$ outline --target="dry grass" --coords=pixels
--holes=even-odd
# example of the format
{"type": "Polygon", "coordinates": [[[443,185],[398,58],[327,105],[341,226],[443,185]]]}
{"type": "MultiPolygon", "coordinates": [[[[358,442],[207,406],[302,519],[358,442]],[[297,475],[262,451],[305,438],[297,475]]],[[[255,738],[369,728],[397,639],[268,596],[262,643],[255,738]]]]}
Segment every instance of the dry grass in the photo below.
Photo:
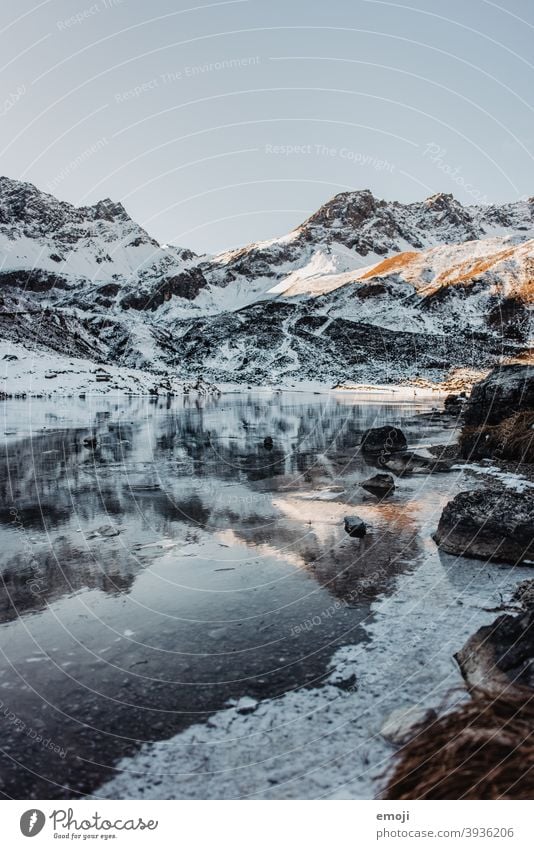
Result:
{"type": "Polygon", "coordinates": [[[512,688],[495,699],[482,691],[474,691],[472,700],[453,712],[433,722],[398,752],[382,798],[389,799],[534,799],[534,695],[531,690],[512,688]]]}
{"type": "Polygon", "coordinates": [[[361,280],[382,277],[398,272],[408,282],[413,284],[421,297],[429,297],[449,287],[462,286],[469,286],[482,279],[489,272],[494,272],[493,276],[487,278],[488,291],[507,299],[513,299],[524,304],[534,304],[534,259],[531,255],[534,250],[534,239],[520,245],[503,248],[485,256],[472,256],[455,262],[455,253],[451,252],[448,266],[439,272],[439,267],[446,261],[440,248],[435,248],[424,251],[409,251],[401,252],[385,259],[357,277],[361,280]],[[426,275],[430,271],[433,275],[433,279],[426,283],[426,275]]]}
{"type": "Polygon", "coordinates": [[[469,458],[494,457],[498,459],[529,463],[534,463],[534,412],[524,411],[516,413],[494,426],[484,426],[480,428],[464,428],[459,439],[460,449],[463,457],[469,458]]]}
{"type": "Polygon", "coordinates": [[[420,258],[420,252],[406,251],[394,255],[380,262],[358,278],[361,280],[373,278],[373,277],[386,275],[394,271],[397,271],[406,267],[415,259],[420,258]]]}
{"type": "Polygon", "coordinates": [[[515,364],[513,363],[520,364],[534,365],[534,348],[529,348],[523,352],[516,355],[517,356],[506,358],[502,363],[502,365],[515,364]]]}
{"type": "Polygon", "coordinates": [[[511,248],[496,252],[488,257],[483,259],[470,259],[450,268],[443,272],[436,278],[435,283],[438,287],[445,285],[454,285],[471,280],[483,274],[498,263],[513,256],[515,248],[511,248]]]}

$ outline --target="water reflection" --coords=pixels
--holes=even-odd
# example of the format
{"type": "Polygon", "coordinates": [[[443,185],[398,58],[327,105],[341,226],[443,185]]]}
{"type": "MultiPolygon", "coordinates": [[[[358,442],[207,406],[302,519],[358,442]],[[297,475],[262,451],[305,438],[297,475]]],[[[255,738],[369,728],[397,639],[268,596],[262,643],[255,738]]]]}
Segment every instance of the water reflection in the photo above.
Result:
{"type": "Polygon", "coordinates": [[[439,426],[416,418],[414,405],[348,403],[319,395],[221,396],[206,403],[134,400],[56,408],[57,402],[32,402],[30,429],[24,402],[6,402],[5,429],[10,434],[0,463],[2,566],[0,597],[1,644],[5,661],[0,670],[3,703],[30,725],[38,715],[52,737],[59,737],[71,755],[59,761],[8,726],[4,731],[4,752],[17,752],[17,760],[3,759],[1,774],[10,796],[67,797],[92,790],[117,759],[144,740],[164,738],[245,693],[264,699],[297,687],[319,685],[335,648],[362,638],[361,625],[376,594],[388,590],[395,573],[415,566],[421,556],[420,523],[406,489],[382,504],[357,486],[372,471],[357,449],[363,429],[387,423],[402,426],[412,444],[438,434],[439,426]],[[343,515],[355,507],[369,525],[369,535],[358,542],[343,532],[343,515]],[[306,619],[320,617],[333,598],[343,601],[335,615],[303,637],[296,626],[306,619]]]}
{"type": "MultiPolygon", "coordinates": [[[[182,524],[193,530],[215,530],[231,526],[245,541],[259,545],[275,540],[281,550],[298,547],[304,562],[317,572],[317,563],[323,561],[320,572],[339,567],[344,574],[349,567],[338,552],[338,563],[324,554],[340,547],[339,520],[348,503],[360,502],[363,496],[354,483],[344,486],[329,539],[317,534],[325,510],[333,512],[334,504],[299,500],[294,493],[312,493],[330,485],[347,484],[347,476],[370,471],[357,449],[362,430],[374,424],[399,423],[416,438],[419,434],[412,407],[355,405],[350,407],[330,399],[296,404],[279,396],[268,400],[235,398],[215,400],[201,409],[159,406],[122,411],[98,410],[89,426],[41,432],[8,444],[0,465],[2,504],[0,522],[13,532],[9,540],[0,605],[2,620],[36,608],[35,599],[28,598],[27,587],[34,581],[47,588],[39,597],[37,607],[83,587],[128,591],[140,567],[138,558],[115,546],[112,561],[102,545],[96,555],[85,537],[97,524],[125,522],[131,542],[140,542],[147,533],[176,534],[182,524]],[[310,523],[303,536],[302,524],[310,523]],[[293,498],[277,497],[292,492],[293,498]]],[[[362,549],[395,548],[394,541],[415,546],[415,533],[394,530],[379,534],[375,543],[365,542],[362,549]]],[[[395,522],[405,523],[405,511],[393,506],[388,511],[398,513],[395,522]]],[[[355,554],[353,544],[346,546],[349,559],[355,554]]],[[[390,514],[385,526],[393,525],[390,514]]]]}

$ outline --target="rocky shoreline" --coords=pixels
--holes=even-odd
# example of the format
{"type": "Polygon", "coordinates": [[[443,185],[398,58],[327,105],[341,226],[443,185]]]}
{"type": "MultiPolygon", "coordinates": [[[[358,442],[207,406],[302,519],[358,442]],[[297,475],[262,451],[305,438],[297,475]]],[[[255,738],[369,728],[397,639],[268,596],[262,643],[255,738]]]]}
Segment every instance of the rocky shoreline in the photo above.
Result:
{"type": "MultiPolygon", "coordinates": [[[[470,702],[439,717],[435,712],[408,711],[389,718],[383,729],[384,737],[401,746],[387,779],[384,797],[390,799],[437,798],[532,798],[534,779],[523,767],[532,757],[532,736],[534,681],[534,577],[521,582],[514,593],[497,608],[502,614],[492,623],[479,629],[454,656],[471,696],[470,702]]],[[[461,428],[458,444],[432,447],[432,454],[473,475],[476,488],[459,493],[446,504],[433,537],[439,548],[447,554],[484,560],[490,569],[493,563],[506,563],[511,569],[534,564],[534,371],[526,365],[501,366],[474,387],[468,400],[455,396],[446,400],[444,415],[457,415],[461,428]]]]}

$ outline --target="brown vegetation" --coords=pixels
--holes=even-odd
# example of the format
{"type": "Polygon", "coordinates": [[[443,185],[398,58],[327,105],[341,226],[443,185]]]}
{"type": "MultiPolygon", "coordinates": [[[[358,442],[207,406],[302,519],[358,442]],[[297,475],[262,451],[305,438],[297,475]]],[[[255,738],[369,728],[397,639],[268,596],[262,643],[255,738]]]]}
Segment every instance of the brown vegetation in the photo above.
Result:
{"type": "Polygon", "coordinates": [[[405,251],[394,255],[380,262],[364,273],[357,278],[363,280],[378,276],[382,276],[402,269],[409,265],[413,260],[420,257],[420,253],[413,251],[405,251]]]}
{"type": "Polygon", "coordinates": [[[459,442],[462,457],[470,459],[479,459],[485,457],[529,463],[534,463],[534,412],[528,411],[519,411],[495,425],[476,428],[463,427],[459,442]]]}
{"type": "Polygon", "coordinates": [[[511,688],[495,698],[482,691],[475,691],[471,700],[453,712],[431,723],[398,752],[382,798],[389,799],[534,799],[534,694],[529,689],[511,688]]]}

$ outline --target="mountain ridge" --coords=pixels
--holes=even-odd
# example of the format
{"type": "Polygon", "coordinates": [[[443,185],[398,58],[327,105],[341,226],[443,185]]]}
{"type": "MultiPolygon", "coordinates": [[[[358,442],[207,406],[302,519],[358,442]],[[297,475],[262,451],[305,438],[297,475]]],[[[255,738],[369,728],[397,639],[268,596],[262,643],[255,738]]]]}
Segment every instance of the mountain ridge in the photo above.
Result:
{"type": "Polygon", "coordinates": [[[70,355],[94,356],[95,361],[164,372],[179,370],[186,378],[201,372],[218,380],[238,382],[295,380],[299,377],[323,381],[356,380],[383,382],[420,376],[439,381],[451,367],[490,366],[500,359],[524,355],[531,347],[531,318],[534,265],[534,198],[490,206],[464,206],[451,195],[442,193],[408,204],[375,198],[370,189],[338,193],[286,235],[210,256],[158,243],[130,217],[123,205],[106,198],[90,206],[75,207],[26,183],[0,177],[0,260],[1,338],[58,352],[65,339],[70,355]],[[376,348],[374,337],[384,342],[382,352],[376,348]],[[59,336],[50,319],[62,326],[59,336]]]}

